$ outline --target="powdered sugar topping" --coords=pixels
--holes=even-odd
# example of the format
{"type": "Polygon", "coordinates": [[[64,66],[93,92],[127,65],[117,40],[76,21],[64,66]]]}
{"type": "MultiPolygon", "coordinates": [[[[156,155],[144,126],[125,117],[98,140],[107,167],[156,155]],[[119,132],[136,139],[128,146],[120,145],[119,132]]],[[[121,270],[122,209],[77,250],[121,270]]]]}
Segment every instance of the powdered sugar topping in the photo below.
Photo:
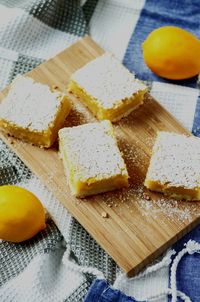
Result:
{"type": "Polygon", "coordinates": [[[116,141],[113,135],[111,122],[107,121],[104,121],[99,123],[91,123],[75,127],[69,128],[64,128],[59,131],[59,137],[67,154],[68,160],[72,162],[75,173],[77,178],[83,180],[88,180],[93,178],[100,179],[109,178],[113,176],[120,175],[127,175],[127,172],[125,164],[117,145],[116,141]]]}
{"type": "Polygon", "coordinates": [[[85,65],[85,66],[74,73],[71,79],[78,83],[79,86],[83,88],[86,92],[98,100],[99,103],[105,108],[112,108],[125,99],[129,98],[138,92],[142,90],[146,90],[146,86],[140,81],[135,79],[134,75],[129,72],[113,55],[107,53],[103,55],[85,65]]]}
{"type": "Polygon", "coordinates": [[[200,186],[200,139],[193,136],[188,136],[174,133],[164,132],[159,132],[156,142],[153,149],[153,154],[151,159],[151,163],[148,171],[147,178],[153,180],[158,181],[162,184],[168,184],[168,186],[183,187],[188,189],[199,188],[200,186]]]}
{"type": "Polygon", "coordinates": [[[48,86],[43,84],[37,83],[31,78],[22,76],[18,76],[14,81],[11,86],[10,90],[7,96],[0,105],[0,118],[24,128],[27,128],[32,131],[42,131],[48,129],[49,125],[54,119],[58,109],[61,103],[59,97],[62,94],[58,92],[52,92],[48,86]]]}

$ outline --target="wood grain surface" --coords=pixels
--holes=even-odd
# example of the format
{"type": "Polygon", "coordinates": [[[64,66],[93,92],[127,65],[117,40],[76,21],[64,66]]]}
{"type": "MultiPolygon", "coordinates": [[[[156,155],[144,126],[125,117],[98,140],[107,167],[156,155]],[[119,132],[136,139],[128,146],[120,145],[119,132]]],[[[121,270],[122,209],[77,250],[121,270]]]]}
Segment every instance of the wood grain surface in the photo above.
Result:
{"type": "MultiPolygon", "coordinates": [[[[148,94],[143,106],[119,122],[114,124],[117,139],[127,165],[130,177],[130,188],[102,194],[81,200],[71,196],[64,173],[62,163],[58,157],[57,144],[47,150],[39,148],[9,137],[1,133],[0,137],[11,147],[26,164],[46,185],[53,192],[57,198],[71,213],[91,235],[110,255],[125,272],[130,276],[139,272],[143,267],[151,262],[177,240],[199,223],[200,202],[188,202],[171,200],[164,197],[160,194],[148,192],[143,187],[143,183],[149,162],[153,143],[157,130],[167,130],[182,133],[188,133],[161,105],[148,94]],[[108,217],[104,218],[103,212],[107,213],[108,217]]],[[[104,52],[91,38],[85,37],[55,57],[42,64],[27,74],[39,82],[50,85],[57,85],[62,91],[66,91],[68,81],[71,74],[86,63],[104,52]]],[[[75,106],[66,122],[66,126],[78,125],[95,120],[89,112],[80,104],[78,100],[70,96],[75,106]]],[[[6,94],[8,87],[0,95],[1,101],[6,94]]]]}

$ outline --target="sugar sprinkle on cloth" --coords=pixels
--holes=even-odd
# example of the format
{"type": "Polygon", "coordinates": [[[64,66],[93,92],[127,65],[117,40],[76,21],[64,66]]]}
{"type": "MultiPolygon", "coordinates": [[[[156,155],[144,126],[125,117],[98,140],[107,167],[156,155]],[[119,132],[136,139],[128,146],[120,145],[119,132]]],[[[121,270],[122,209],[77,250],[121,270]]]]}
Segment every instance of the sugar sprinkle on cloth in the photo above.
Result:
{"type": "MultiPolygon", "coordinates": [[[[18,184],[32,191],[41,199],[53,219],[48,219],[48,228],[31,240],[19,245],[4,242],[0,242],[0,300],[8,302],[35,301],[65,301],[70,302],[83,301],[93,280],[92,291],[99,282],[106,287],[106,291],[111,294],[112,301],[123,302],[134,301],[134,296],[137,301],[155,301],[184,301],[200,302],[200,267],[199,256],[200,228],[198,227],[179,242],[161,258],[136,277],[130,279],[126,278],[114,262],[67,211],[63,207],[37,178],[1,140],[0,145],[0,184],[18,184]],[[114,287],[109,287],[105,279],[114,287]],[[113,288],[120,290],[116,292],[113,288]]],[[[178,25],[192,32],[200,38],[200,8],[198,0],[169,1],[143,0],[92,0],[80,1],[76,0],[56,1],[31,0],[31,1],[0,0],[0,87],[2,88],[11,82],[18,74],[22,74],[28,71],[73,43],[82,36],[89,33],[103,48],[114,53],[132,71],[141,79],[146,80],[151,88],[151,94],[155,97],[186,127],[196,135],[200,137],[200,101],[198,83],[196,78],[176,83],[160,79],[147,69],[143,62],[140,45],[150,31],[157,27],[165,25],[178,25]]]]}

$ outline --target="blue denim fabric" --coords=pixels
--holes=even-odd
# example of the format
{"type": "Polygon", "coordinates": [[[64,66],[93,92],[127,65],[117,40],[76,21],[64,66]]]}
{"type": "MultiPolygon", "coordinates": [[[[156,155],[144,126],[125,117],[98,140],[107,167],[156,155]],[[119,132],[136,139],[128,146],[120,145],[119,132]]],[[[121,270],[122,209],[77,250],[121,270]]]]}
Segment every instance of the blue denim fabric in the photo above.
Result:
{"type": "Polygon", "coordinates": [[[112,289],[109,285],[106,280],[102,280],[96,279],[92,284],[90,288],[84,301],[85,302],[138,302],[140,301],[136,301],[134,298],[127,296],[120,291],[118,290],[112,289]]]}
{"type": "Polygon", "coordinates": [[[199,95],[196,107],[194,119],[193,124],[192,133],[196,136],[200,137],[200,95],[199,95]]]}
{"type": "MultiPolygon", "coordinates": [[[[194,253],[196,254],[186,254],[181,260],[178,266],[177,271],[176,277],[177,283],[177,289],[183,292],[190,297],[191,301],[194,302],[200,302],[200,254],[194,253]]],[[[183,249],[184,247],[184,243],[186,243],[191,239],[195,241],[200,242],[200,226],[197,227],[197,228],[185,236],[180,240],[173,246],[177,253],[183,249]]],[[[177,302],[182,302],[182,300],[177,298],[177,302]]],[[[169,298],[169,301],[171,301],[171,298],[169,298]]]]}

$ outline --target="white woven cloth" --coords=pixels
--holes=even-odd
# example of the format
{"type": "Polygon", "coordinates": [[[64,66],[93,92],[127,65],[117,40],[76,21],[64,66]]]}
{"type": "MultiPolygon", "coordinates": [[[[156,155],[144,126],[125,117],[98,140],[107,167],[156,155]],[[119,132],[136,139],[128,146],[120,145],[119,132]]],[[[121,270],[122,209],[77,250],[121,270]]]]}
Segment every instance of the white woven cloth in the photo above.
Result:
{"type": "Polygon", "coordinates": [[[56,301],[63,301],[78,288],[84,279],[83,275],[79,272],[75,271],[69,269],[67,265],[62,262],[63,254],[65,251],[64,247],[63,249],[59,248],[58,250],[53,253],[43,255],[39,255],[34,258],[21,274],[11,280],[1,287],[0,294],[0,301],[3,302],[14,301],[21,302],[25,301],[34,302],[40,302],[47,301],[45,302],[56,301]]]}
{"type": "MultiPolygon", "coordinates": [[[[19,55],[30,56],[42,59],[48,59],[74,42],[79,38],[76,35],[64,32],[58,29],[53,29],[34,17],[29,15],[23,8],[11,8],[4,5],[0,5],[0,86],[3,88],[10,80],[10,73],[8,69],[12,69],[15,62],[19,59],[19,55]]],[[[57,302],[62,301],[71,295],[74,290],[78,288],[85,278],[83,271],[87,271],[96,275],[99,273],[94,269],[83,269],[76,266],[70,266],[68,262],[63,261],[64,248],[59,247],[57,251],[48,255],[39,255],[35,257],[21,274],[9,281],[0,288],[0,301],[4,302],[39,301],[53,301],[57,302]]],[[[121,0],[99,0],[90,21],[90,34],[102,47],[114,53],[121,61],[134,27],[136,23],[145,0],[121,0]]],[[[169,251],[164,259],[157,262],[154,267],[149,268],[136,278],[129,279],[119,273],[113,286],[140,300],[144,300],[150,297],[158,295],[163,292],[167,291],[169,278],[169,267],[171,254],[169,251]]],[[[191,131],[198,93],[194,88],[183,88],[179,86],[165,84],[154,82],[152,86],[151,92],[167,109],[173,113],[182,124],[191,131]]],[[[47,209],[53,219],[67,242],[69,241],[69,230],[71,217],[67,210],[62,206],[35,176],[25,182],[23,179],[20,185],[27,188],[37,195],[47,209]]],[[[156,300],[162,302],[167,301],[166,295],[156,300]]]]}

